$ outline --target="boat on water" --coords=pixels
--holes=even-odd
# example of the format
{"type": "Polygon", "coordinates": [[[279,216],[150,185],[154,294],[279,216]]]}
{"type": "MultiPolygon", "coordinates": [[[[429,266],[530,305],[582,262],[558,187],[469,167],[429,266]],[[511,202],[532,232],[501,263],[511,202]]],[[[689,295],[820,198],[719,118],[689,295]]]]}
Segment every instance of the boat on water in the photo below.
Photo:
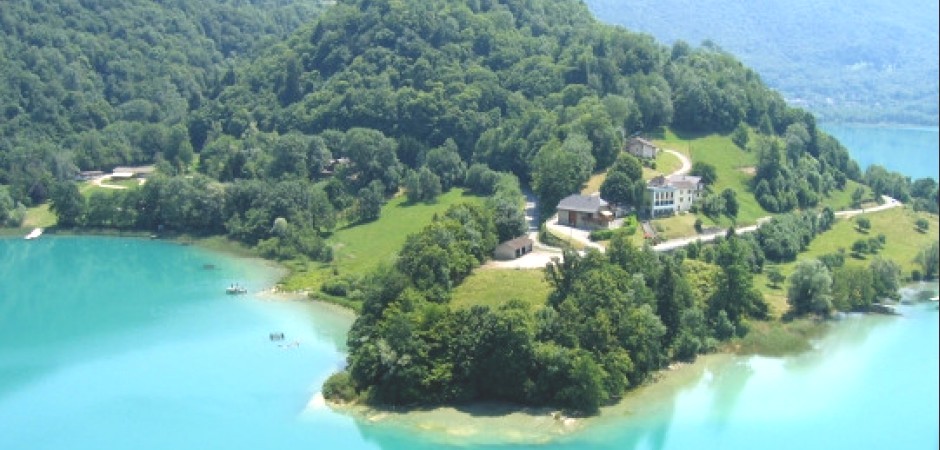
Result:
{"type": "Polygon", "coordinates": [[[246,294],[248,290],[244,287],[237,284],[232,284],[226,289],[226,293],[232,295],[246,294]]]}
{"type": "Polygon", "coordinates": [[[28,240],[32,240],[37,238],[41,236],[43,232],[42,228],[34,228],[33,230],[24,237],[24,239],[28,240]]]}

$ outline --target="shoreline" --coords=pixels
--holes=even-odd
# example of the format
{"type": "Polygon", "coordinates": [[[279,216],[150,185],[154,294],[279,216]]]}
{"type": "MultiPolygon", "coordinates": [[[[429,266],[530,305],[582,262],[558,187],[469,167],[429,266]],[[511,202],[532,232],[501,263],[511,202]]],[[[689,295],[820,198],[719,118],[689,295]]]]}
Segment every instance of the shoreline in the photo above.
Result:
{"type": "Polygon", "coordinates": [[[701,355],[693,363],[673,363],[655,373],[649,381],[629,392],[615,403],[602,407],[596,415],[581,417],[568,417],[555,407],[532,407],[495,402],[484,402],[423,408],[391,408],[353,403],[349,404],[326,400],[319,389],[309,400],[302,414],[312,414],[326,409],[351,418],[364,426],[385,427],[422,434],[435,442],[448,445],[487,444],[546,444],[630,417],[642,418],[671,405],[668,399],[673,399],[680,390],[693,385],[718,368],[750,356],[723,352],[701,355]]]}
{"type": "MultiPolygon", "coordinates": [[[[401,430],[420,432],[437,441],[451,443],[478,442],[484,444],[535,444],[552,442],[613,421],[634,418],[638,420],[651,413],[671,406],[676,393],[698,382],[716,367],[761,353],[738,354],[725,347],[720,352],[699,356],[694,363],[675,363],[654,373],[650,380],[629,392],[615,404],[603,406],[598,414],[586,417],[564,417],[556,408],[538,407],[483,402],[474,404],[420,409],[391,409],[359,404],[339,404],[325,400],[319,386],[303,407],[301,414],[320,412],[327,410],[352,418],[364,426],[393,427],[401,430]]],[[[311,298],[306,291],[296,292],[279,291],[278,284],[290,270],[276,261],[262,258],[247,251],[236,242],[217,237],[164,236],[157,239],[181,245],[190,245],[236,258],[252,261],[277,270],[267,288],[250,295],[257,300],[264,302],[298,302],[354,319],[356,315],[355,311],[347,307],[326,301],[311,298]]],[[[138,239],[148,239],[147,233],[110,233],[62,232],[58,230],[52,235],[67,236],[97,236],[138,239]]]]}

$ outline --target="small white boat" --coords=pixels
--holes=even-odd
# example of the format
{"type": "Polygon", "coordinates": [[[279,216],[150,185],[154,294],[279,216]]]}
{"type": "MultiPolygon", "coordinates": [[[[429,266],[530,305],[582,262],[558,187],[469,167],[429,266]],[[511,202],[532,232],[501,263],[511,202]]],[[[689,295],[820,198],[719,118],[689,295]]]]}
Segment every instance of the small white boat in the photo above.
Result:
{"type": "Polygon", "coordinates": [[[37,238],[41,236],[43,232],[42,228],[35,228],[23,238],[27,240],[32,240],[37,238]]]}

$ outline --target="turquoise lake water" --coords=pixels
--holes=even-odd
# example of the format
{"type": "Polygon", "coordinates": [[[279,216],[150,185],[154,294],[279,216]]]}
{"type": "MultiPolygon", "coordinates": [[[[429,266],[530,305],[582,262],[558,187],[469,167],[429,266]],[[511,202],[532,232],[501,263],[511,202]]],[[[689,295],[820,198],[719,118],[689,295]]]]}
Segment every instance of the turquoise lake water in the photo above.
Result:
{"type": "Polygon", "coordinates": [[[258,295],[227,296],[223,288],[238,281],[255,293],[273,284],[278,272],[256,261],[238,260],[200,249],[157,241],[87,237],[45,237],[34,241],[0,238],[0,449],[427,449],[455,446],[460,448],[607,449],[781,449],[938,448],[938,341],[938,313],[935,305],[904,306],[900,317],[850,316],[841,321],[809,353],[789,358],[710,357],[636,393],[628,407],[610,409],[576,433],[541,444],[498,444],[499,437],[461,437],[443,432],[355,420],[324,407],[308,408],[308,403],[326,377],[343,365],[343,344],[350,317],[338,311],[297,302],[274,301],[258,295]],[[271,332],[284,332],[284,343],[299,342],[297,346],[282,347],[268,339],[271,332]]]}
{"type": "Polygon", "coordinates": [[[850,154],[859,164],[863,171],[870,165],[877,164],[894,171],[898,171],[915,179],[929,177],[940,180],[940,130],[936,127],[921,127],[883,126],[822,123],[820,128],[835,137],[849,150],[850,154]]]}

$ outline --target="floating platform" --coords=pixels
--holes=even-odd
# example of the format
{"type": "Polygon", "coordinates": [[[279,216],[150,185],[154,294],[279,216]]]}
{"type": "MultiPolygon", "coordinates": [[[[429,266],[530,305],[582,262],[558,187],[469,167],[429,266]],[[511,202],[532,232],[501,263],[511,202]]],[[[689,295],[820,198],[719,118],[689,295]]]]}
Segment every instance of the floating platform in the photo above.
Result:
{"type": "Polygon", "coordinates": [[[226,289],[226,293],[232,295],[246,294],[248,290],[244,287],[238,285],[234,285],[232,286],[231,286],[226,289]]]}

